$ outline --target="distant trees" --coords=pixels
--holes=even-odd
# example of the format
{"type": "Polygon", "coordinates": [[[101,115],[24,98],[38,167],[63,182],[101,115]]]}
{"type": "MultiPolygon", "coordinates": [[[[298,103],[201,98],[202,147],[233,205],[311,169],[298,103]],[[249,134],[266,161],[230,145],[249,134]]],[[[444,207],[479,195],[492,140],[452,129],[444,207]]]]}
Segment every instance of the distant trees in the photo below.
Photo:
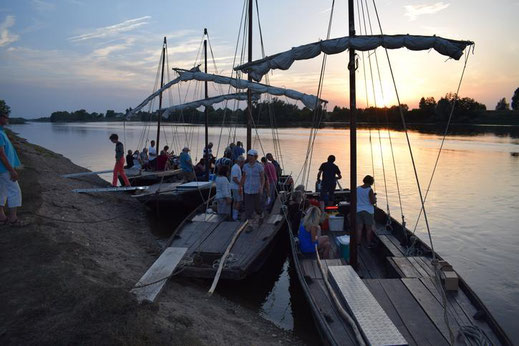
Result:
{"type": "Polygon", "coordinates": [[[510,107],[507,101],[506,102],[506,98],[503,97],[497,104],[495,108],[496,111],[503,111],[510,110],[510,107]]]}
{"type": "Polygon", "coordinates": [[[513,96],[511,100],[511,106],[513,110],[519,110],[519,89],[518,87],[515,91],[513,96]]]}
{"type": "Polygon", "coordinates": [[[0,100],[0,114],[7,114],[9,117],[10,111],[10,107],[6,104],[4,100],[0,100]]]}

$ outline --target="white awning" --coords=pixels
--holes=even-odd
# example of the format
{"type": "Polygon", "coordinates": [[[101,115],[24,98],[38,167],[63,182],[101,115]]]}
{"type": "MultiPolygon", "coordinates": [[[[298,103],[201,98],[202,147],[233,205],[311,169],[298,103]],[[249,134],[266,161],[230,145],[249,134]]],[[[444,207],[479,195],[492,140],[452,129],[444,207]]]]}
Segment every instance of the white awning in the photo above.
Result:
{"type": "MultiPolygon", "coordinates": [[[[231,94],[228,94],[190,102],[179,105],[175,105],[165,109],[163,113],[162,112],[162,117],[166,117],[173,112],[190,108],[197,108],[201,106],[210,106],[216,103],[222,102],[226,100],[235,100],[242,101],[247,100],[247,93],[235,93],[231,94]]],[[[252,94],[252,98],[254,101],[258,100],[260,95],[256,94],[252,94]]]]}
{"type": "Polygon", "coordinates": [[[441,54],[457,60],[463,55],[463,52],[466,47],[474,43],[470,41],[457,41],[434,36],[400,35],[370,35],[366,36],[355,36],[351,38],[349,36],[321,41],[292,48],[291,50],[287,51],[258,60],[234,68],[248,74],[256,81],[260,81],[265,74],[274,69],[288,70],[295,60],[305,60],[313,58],[319,55],[323,52],[328,55],[337,54],[351,48],[355,50],[364,51],[374,50],[378,47],[383,47],[388,49],[407,48],[411,50],[424,50],[433,49],[441,54]]]}
{"type": "Polygon", "coordinates": [[[160,89],[153,93],[142,102],[136,108],[129,112],[126,116],[130,116],[139,111],[162,92],[174,85],[182,81],[188,81],[193,80],[214,82],[220,84],[230,85],[237,89],[249,89],[254,93],[258,94],[267,93],[276,96],[285,96],[292,99],[301,101],[308,109],[314,109],[316,105],[327,101],[319,99],[315,96],[288,89],[275,87],[264,84],[253,82],[246,80],[204,73],[197,70],[190,70],[192,71],[176,69],[177,73],[179,73],[179,77],[167,83],[160,89]]]}

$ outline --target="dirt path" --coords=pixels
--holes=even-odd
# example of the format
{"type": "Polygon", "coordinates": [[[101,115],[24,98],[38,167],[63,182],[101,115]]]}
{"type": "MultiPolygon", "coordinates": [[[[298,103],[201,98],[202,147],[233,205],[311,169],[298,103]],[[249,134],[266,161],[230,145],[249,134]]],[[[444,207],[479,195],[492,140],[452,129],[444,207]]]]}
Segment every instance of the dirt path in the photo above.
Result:
{"type": "Polygon", "coordinates": [[[59,175],[85,170],[62,156],[12,137],[24,167],[20,172],[20,182],[23,193],[24,205],[20,211],[20,217],[31,223],[24,228],[0,227],[0,344],[148,344],[152,345],[221,344],[259,345],[268,344],[300,344],[298,340],[257,315],[218,296],[208,298],[205,291],[187,281],[172,280],[166,287],[156,304],[138,305],[129,290],[159,255],[160,249],[151,233],[148,219],[140,204],[130,198],[128,194],[93,195],[72,193],[71,189],[107,186],[106,182],[95,176],[84,177],[80,179],[64,179],[59,175]]]}

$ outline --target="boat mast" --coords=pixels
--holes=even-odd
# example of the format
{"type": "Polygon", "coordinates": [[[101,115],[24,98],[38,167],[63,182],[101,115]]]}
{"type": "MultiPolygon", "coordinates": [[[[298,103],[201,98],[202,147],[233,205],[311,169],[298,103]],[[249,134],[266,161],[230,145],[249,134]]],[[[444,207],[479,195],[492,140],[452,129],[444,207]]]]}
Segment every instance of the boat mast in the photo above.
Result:
{"type": "MultiPolygon", "coordinates": [[[[159,97],[159,105],[158,116],[157,131],[156,144],[157,156],[159,153],[160,128],[162,113],[162,92],[160,92],[159,97]]],[[[162,58],[162,62],[161,81],[160,87],[161,89],[164,85],[164,80],[165,58],[166,48],[167,44],[165,36],[163,41],[162,58]]]]}
{"type": "MultiPolygon", "coordinates": [[[[356,219],[357,203],[357,192],[356,188],[357,184],[357,178],[356,135],[356,103],[355,56],[355,50],[350,48],[349,51],[349,65],[348,63],[349,75],[350,105],[350,231],[350,259],[349,264],[355,268],[357,267],[357,243],[360,239],[356,239],[357,231],[356,233],[357,225],[356,219]]],[[[349,35],[351,39],[355,36],[354,9],[353,0],[348,0],[349,14],[349,35]]]]}
{"type": "MultiPolygon", "coordinates": [[[[247,102],[248,113],[247,124],[247,145],[246,143],[247,153],[251,149],[252,141],[251,137],[252,115],[252,92],[249,88],[246,95],[248,95],[247,102]]],[[[252,62],[252,32],[253,10],[253,0],[249,0],[248,9],[248,63],[252,62]]],[[[252,83],[252,76],[248,73],[248,81],[252,83]]]]}
{"type": "MultiPolygon", "coordinates": [[[[209,156],[207,151],[208,147],[208,106],[205,106],[204,112],[205,114],[205,147],[207,149],[203,151],[205,162],[205,177],[206,181],[209,181],[209,173],[210,165],[209,156]]],[[[207,75],[208,70],[207,69],[207,30],[208,29],[204,28],[204,71],[207,75]]],[[[204,83],[205,93],[205,99],[209,98],[208,97],[208,84],[207,79],[204,83]]]]}

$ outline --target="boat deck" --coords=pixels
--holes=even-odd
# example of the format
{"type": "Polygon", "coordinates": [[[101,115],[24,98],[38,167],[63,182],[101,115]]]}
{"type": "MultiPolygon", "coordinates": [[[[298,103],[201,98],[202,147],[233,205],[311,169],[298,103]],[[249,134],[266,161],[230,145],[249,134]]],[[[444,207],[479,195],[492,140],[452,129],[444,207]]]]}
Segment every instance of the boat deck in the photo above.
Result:
{"type": "MultiPolygon", "coordinates": [[[[187,250],[181,275],[192,277],[209,278],[214,278],[216,273],[219,261],[237,230],[243,225],[243,221],[225,221],[222,216],[215,214],[198,213],[180,228],[170,243],[171,247],[186,247],[187,250]]],[[[272,248],[269,246],[282,226],[284,218],[279,214],[281,203],[278,198],[271,214],[267,214],[262,224],[251,232],[242,232],[234,244],[224,266],[221,278],[238,280],[257,270],[266,258],[265,252],[272,248]]]]}
{"type": "MultiPolygon", "coordinates": [[[[360,245],[358,253],[358,275],[409,345],[450,345],[450,332],[445,321],[442,297],[435,284],[434,271],[430,257],[420,256],[408,257],[404,255],[405,249],[395,237],[379,225],[377,230],[378,246],[372,249],[360,245]]],[[[301,280],[306,288],[306,293],[313,306],[314,317],[321,326],[320,331],[331,344],[352,345],[357,344],[352,330],[341,316],[327,289],[317,259],[299,253],[296,263],[299,267],[301,280]]],[[[461,287],[456,291],[447,291],[446,295],[448,320],[454,337],[454,344],[465,344],[458,334],[463,326],[478,326],[492,345],[508,344],[506,337],[498,338],[497,333],[491,327],[492,322],[486,317],[480,320],[473,318],[476,313],[482,314],[461,287]]],[[[346,261],[339,259],[321,260],[324,267],[345,265],[346,261]]],[[[340,232],[327,233],[332,239],[336,236],[344,234],[340,232]]],[[[348,311],[348,306],[343,298],[341,305],[348,311]]]]}

